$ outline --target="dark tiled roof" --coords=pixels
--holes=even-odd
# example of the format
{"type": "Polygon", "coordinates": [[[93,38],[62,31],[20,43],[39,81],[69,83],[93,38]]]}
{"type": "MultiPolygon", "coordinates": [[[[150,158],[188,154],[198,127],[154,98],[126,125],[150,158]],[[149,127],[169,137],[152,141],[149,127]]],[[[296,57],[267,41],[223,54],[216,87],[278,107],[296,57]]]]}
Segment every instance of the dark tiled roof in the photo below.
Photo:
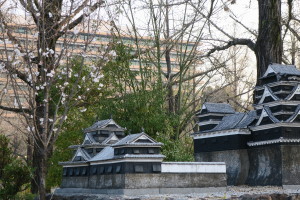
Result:
{"type": "Polygon", "coordinates": [[[114,157],[114,148],[113,148],[109,146],[107,147],[105,147],[102,151],[97,154],[91,159],[89,160],[92,161],[97,161],[106,160],[113,159],[114,157]]]}
{"type": "Polygon", "coordinates": [[[300,105],[298,105],[293,115],[286,120],[286,122],[291,122],[292,121],[297,117],[300,110],[300,105]]]}
{"type": "Polygon", "coordinates": [[[129,135],[122,139],[118,142],[112,145],[113,146],[119,146],[128,144],[141,145],[151,146],[156,145],[161,145],[163,144],[156,141],[152,138],[146,134],[142,132],[142,133],[133,134],[129,135]],[[132,143],[133,141],[138,139],[138,138],[142,136],[142,135],[146,136],[148,138],[154,142],[152,143],[132,143]]]}
{"type": "Polygon", "coordinates": [[[246,113],[244,117],[237,125],[235,128],[246,128],[256,119],[257,115],[256,111],[251,111],[247,113],[246,113]]]}
{"type": "Polygon", "coordinates": [[[204,131],[202,131],[202,133],[209,132],[219,131],[233,129],[238,129],[247,128],[253,121],[256,117],[256,111],[251,111],[247,113],[237,113],[229,115],[223,117],[222,121],[214,128],[210,130],[204,131]]]}
{"type": "Polygon", "coordinates": [[[266,112],[267,113],[269,118],[275,123],[279,123],[280,121],[275,117],[274,116],[272,113],[272,112],[269,107],[265,106],[264,107],[264,108],[266,112]]]}
{"type": "Polygon", "coordinates": [[[231,105],[224,103],[213,103],[207,102],[202,106],[205,106],[207,110],[208,113],[222,113],[231,114],[235,113],[235,111],[231,106],[231,105]]]}
{"type": "Polygon", "coordinates": [[[98,121],[91,126],[85,129],[84,128],[84,132],[87,132],[102,128],[103,128],[109,124],[109,123],[113,123],[114,124],[119,128],[124,130],[126,130],[117,124],[116,123],[113,119],[107,119],[105,120],[98,121]]]}
{"type": "MultiPolygon", "coordinates": [[[[268,65],[268,69],[271,68],[272,68],[276,75],[277,74],[281,74],[296,75],[300,75],[300,70],[297,69],[295,65],[284,65],[275,63],[268,65]]],[[[263,77],[266,77],[267,75],[268,74],[264,74],[263,77]]]]}

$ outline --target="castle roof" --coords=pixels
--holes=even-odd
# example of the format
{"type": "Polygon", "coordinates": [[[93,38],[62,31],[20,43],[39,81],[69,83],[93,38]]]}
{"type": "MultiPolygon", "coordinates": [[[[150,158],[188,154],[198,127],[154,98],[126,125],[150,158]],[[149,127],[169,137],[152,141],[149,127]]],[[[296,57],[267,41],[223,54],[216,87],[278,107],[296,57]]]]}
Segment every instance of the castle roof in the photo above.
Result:
{"type": "Polygon", "coordinates": [[[210,130],[204,131],[202,132],[212,132],[225,130],[234,129],[241,129],[246,128],[255,120],[256,116],[256,111],[251,111],[247,113],[237,113],[229,115],[223,117],[222,121],[214,128],[210,130]]]}
{"type": "Polygon", "coordinates": [[[282,74],[293,75],[299,75],[300,77],[300,70],[297,69],[295,65],[285,65],[274,63],[269,65],[267,70],[263,76],[260,78],[264,78],[266,77],[270,74],[274,73],[275,74],[279,74],[284,75],[282,74]]]}
{"type": "Polygon", "coordinates": [[[202,107],[202,110],[205,109],[207,110],[207,113],[222,113],[231,114],[235,113],[235,111],[231,106],[231,105],[224,103],[215,103],[205,102],[202,107]]]}
{"type": "Polygon", "coordinates": [[[105,120],[98,121],[91,126],[85,129],[84,128],[84,132],[88,132],[100,129],[105,128],[109,125],[111,124],[115,125],[118,129],[124,130],[126,129],[120,126],[112,119],[107,119],[105,120]]]}
{"type": "Polygon", "coordinates": [[[143,132],[142,133],[132,134],[127,136],[116,143],[112,145],[113,147],[117,146],[130,145],[139,145],[148,146],[157,145],[161,146],[163,144],[156,141],[152,138],[143,132]],[[139,139],[144,140],[144,142],[140,142],[139,139]]]}

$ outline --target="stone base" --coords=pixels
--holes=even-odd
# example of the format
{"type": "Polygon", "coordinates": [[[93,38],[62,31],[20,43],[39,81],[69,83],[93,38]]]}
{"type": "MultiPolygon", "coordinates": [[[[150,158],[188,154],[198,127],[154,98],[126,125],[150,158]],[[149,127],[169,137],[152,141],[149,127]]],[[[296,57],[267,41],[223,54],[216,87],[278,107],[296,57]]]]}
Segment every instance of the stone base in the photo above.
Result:
{"type": "Polygon", "coordinates": [[[246,181],[248,175],[249,167],[249,162],[247,149],[241,149],[237,150],[227,150],[221,151],[207,152],[203,152],[195,153],[195,160],[199,162],[225,162],[226,164],[227,184],[230,185],[244,185],[246,181]]]}
{"type": "Polygon", "coordinates": [[[75,188],[57,188],[54,193],[54,194],[59,195],[82,194],[97,194],[118,195],[125,195],[129,196],[140,195],[147,195],[152,194],[150,195],[169,194],[182,194],[201,193],[205,193],[222,192],[226,192],[226,187],[208,187],[206,188],[153,188],[131,189],[97,189],[75,188]]]}

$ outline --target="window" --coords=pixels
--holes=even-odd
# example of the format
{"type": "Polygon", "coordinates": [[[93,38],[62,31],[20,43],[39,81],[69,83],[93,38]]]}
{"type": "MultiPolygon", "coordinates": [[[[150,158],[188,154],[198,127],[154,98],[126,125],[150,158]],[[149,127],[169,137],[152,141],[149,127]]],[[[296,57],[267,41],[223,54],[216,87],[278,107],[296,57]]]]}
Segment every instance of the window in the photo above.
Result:
{"type": "Polygon", "coordinates": [[[115,149],[114,152],[115,155],[118,155],[119,153],[119,149],[115,149]]]}
{"type": "Polygon", "coordinates": [[[133,149],[133,153],[135,154],[139,154],[140,152],[140,150],[138,149],[133,149]]]}
{"type": "Polygon", "coordinates": [[[96,148],[96,151],[97,153],[101,151],[103,149],[101,148],[96,148]]]}
{"type": "Polygon", "coordinates": [[[81,161],[81,159],[82,161],[81,156],[76,156],[74,159],[74,161],[81,161]]]}
{"type": "Polygon", "coordinates": [[[86,175],[87,173],[87,168],[85,166],[82,170],[82,175],[86,175]]]}
{"type": "Polygon", "coordinates": [[[139,172],[144,172],[143,165],[135,165],[134,168],[135,172],[141,173],[139,172]]]}
{"type": "Polygon", "coordinates": [[[104,167],[100,167],[99,172],[101,174],[105,173],[104,172],[104,167]]]}
{"type": "Polygon", "coordinates": [[[152,169],[153,172],[161,172],[161,165],[157,164],[153,164],[152,169]]]}
{"type": "Polygon", "coordinates": [[[125,149],[120,149],[119,152],[120,150],[120,154],[125,154],[125,149]]]}
{"type": "Polygon", "coordinates": [[[80,175],[80,168],[75,168],[75,175],[78,176],[80,175]]]}
{"type": "Polygon", "coordinates": [[[97,172],[97,167],[94,166],[94,168],[93,166],[91,170],[92,174],[96,174],[97,172]]]}
{"type": "Polygon", "coordinates": [[[120,173],[121,171],[121,166],[119,165],[117,166],[116,167],[116,173],[120,173]]]}
{"type": "Polygon", "coordinates": [[[103,134],[108,135],[109,133],[109,131],[107,130],[101,130],[100,133],[103,134]]]}
{"type": "Polygon", "coordinates": [[[149,154],[154,154],[155,152],[153,148],[149,148],[148,151],[149,154]]]}
{"type": "Polygon", "coordinates": [[[87,152],[90,154],[94,153],[93,152],[93,150],[94,149],[91,148],[87,149],[87,152]]]}
{"type": "Polygon", "coordinates": [[[73,176],[73,168],[69,168],[68,172],[69,170],[69,176],[73,176]]]}
{"type": "Polygon", "coordinates": [[[112,166],[108,166],[107,168],[106,166],[106,173],[111,173],[112,171],[112,166]]]}
{"type": "Polygon", "coordinates": [[[63,176],[67,176],[67,168],[63,168],[63,176]]]}

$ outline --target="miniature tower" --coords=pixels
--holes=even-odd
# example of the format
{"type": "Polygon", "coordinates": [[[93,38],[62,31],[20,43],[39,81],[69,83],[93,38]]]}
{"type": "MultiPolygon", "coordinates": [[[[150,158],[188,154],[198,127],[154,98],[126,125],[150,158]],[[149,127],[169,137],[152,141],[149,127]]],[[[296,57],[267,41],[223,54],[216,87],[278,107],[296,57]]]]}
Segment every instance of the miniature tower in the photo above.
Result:
{"type": "MultiPolygon", "coordinates": [[[[299,168],[300,160],[300,71],[295,66],[291,65],[271,64],[265,73],[261,78],[261,85],[256,87],[254,95],[255,99],[254,104],[255,111],[251,111],[247,113],[237,113],[224,116],[217,126],[215,122],[211,123],[212,128],[208,128],[210,123],[201,121],[205,116],[202,111],[198,115],[200,127],[200,132],[193,133],[195,149],[194,147],[196,161],[222,161],[226,162],[228,181],[229,185],[249,184],[250,185],[278,185],[283,186],[296,185],[300,185],[300,170],[299,168]],[[204,126],[201,130],[201,125],[204,126]]],[[[205,110],[206,106],[204,103],[202,110],[205,110]]],[[[215,109],[219,106],[215,104],[215,109]]]]}
{"type": "Polygon", "coordinates": [[[248,175],[249,162],[247,152],[247,142],[251,133],[247,126],[255,119],[256,115],[255,110],[248,113],[235,113],[234,109],[229,104],[219,103],[205,103],[197,116],[199,120],[200,131],[193,134],[194,140],[194,144],[195,160],[202,162],[226,162],[227,184],[230,185],[237,185],[245,183],[248,175]],[[210,127],[210,122],[212,123],[210,127]]]}
{"type": "Polygon", "coordinates": [[[255,88],[255,99],[254,106],[258,116],[255,122],[250,127],[252,133],[250,141],[248,143],[249,149],[250,169],[247,183],[253,185],[260,183],[260,185],[300,185],[300,171],[298,167],[300,163],[300,114],[300,72],[294,65],[289,65],[271,64],[261,79],[262,85],[255,88]]]}

